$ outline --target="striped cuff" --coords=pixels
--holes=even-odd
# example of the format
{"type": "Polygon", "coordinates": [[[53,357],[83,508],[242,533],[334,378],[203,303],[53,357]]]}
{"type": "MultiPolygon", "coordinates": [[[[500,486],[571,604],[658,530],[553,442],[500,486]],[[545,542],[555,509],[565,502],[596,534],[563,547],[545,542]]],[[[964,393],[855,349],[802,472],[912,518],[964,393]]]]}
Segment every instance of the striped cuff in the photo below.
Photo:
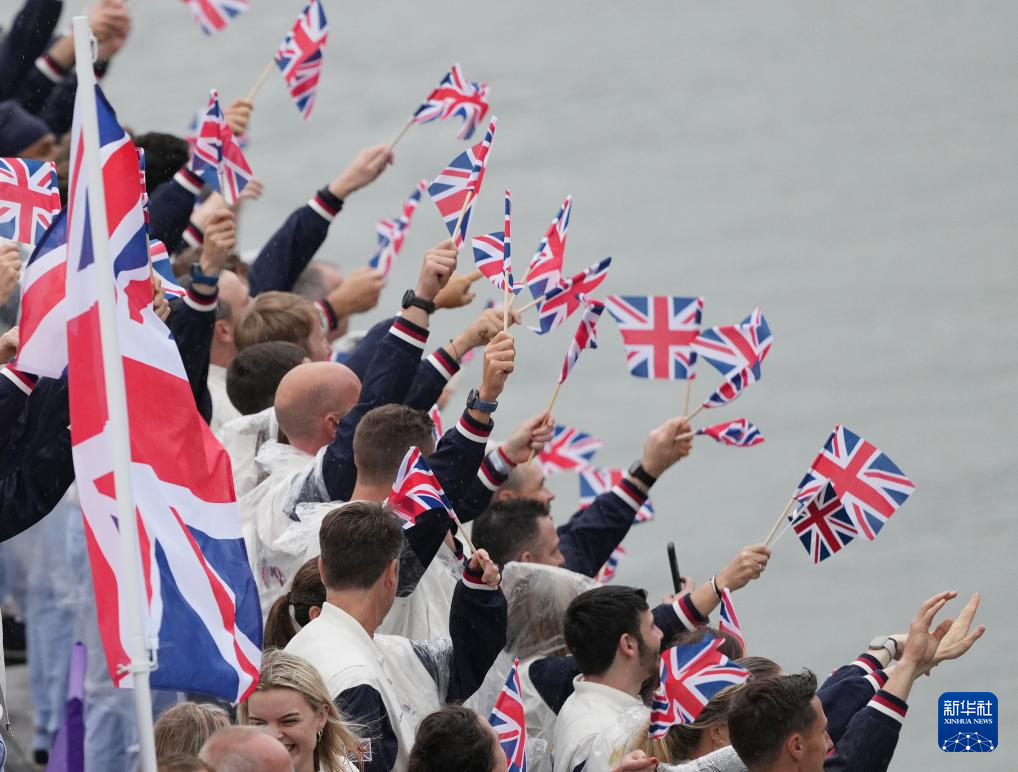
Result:
{"type": "Polygon", "coordinates": [[[173,179],[180,185],[196,196],[200,194],[204,186],[204,182],[200,175],[199,175],[186,166],[177,171],[173,179]]]}
{"type": "Polygon", "coordinates": [[[486,444],[489,438],[494,425],[493,421],[490,418],[487,424],[483,424],[472,418],[467,411],[463,412],[455,428],[467,439],[477,443],[486,444]]]}
{"type": "Polygon", "coordinates": [[[307,206],[324,219],[327,223],[331,223],[343,207],[343,200],[333,195],[326,187],[319,191],[308,201],[307,206]]]}
{"type": "Polygon", "coordinates": [[[44,54],[36,59],[35,64],[36,68],[49,80],[55,84],[60,83],[67,73],[57,62],[48,55],[44,54]]]}
{"type": "Polygon", "coordinates": [[[875,657],[867,653],[863,653],[855,660],[851,664],[862,669],[865,674],[869,675],[883,667],[882,663],[875,657]]]}
{"type": "Polygon", "coordinates": [[[483,583],[483,574],[474,572],[468,562],[464,569],[462,579],[463,584],[468,588],[478,590],[494,591],[498,589],[498,586],[492,587],[483,583]]]}
{"type": "Polygon", "coordinates": [[[186,295],[183,296],[184,303],[194,310],[200,312],[214,312],[218,304],[218,288],[213,294],[209,295],[197,292],[193,287],[188,287],[186,295]]]}
{"type": "Polygon", "coordinates": [[[459,371],[460,365],[451,355],[446,352],[444,348],[439,348],[427,357],[427,361],[442,375],[447,382],[459,371]]]}
{"type": "Polygon", "coordinates": [[[902,723],[907,711],[908,707],[907,703],[895,696],[881,689],[874,696],[868,703],[867,706],[873,708],[882,713],[896,720],[899,724],[902,723]]]}
{"type": "Polygon", "coordinates": [[[640,489],[628,479],[624,478],[612,488],[612,492],[620,498],[636,512],[643,506],[647,499],[647,494],[640,489]]]}
{"type": "Polygon", "coordinates": [[[400,316],[396,316],[390,328],[389,333],[400,339],[417,347],[423,350],[428,337],[428,330],[413,323],[400,316]]]}
{"type": "Polygon", "coordinates": [[[328,302],[324,300],[320,300],[315,304],[321,316],[322,323],[325,330],[330,331],[334,330],[338,325],[339,319],[335,311],[328,302]]]}
{"type": "Polygon", "coordinates": [[[2,368],[2,373],[24,393],[30,395],[34,389],[38,381],[38,377],[34,375],[20,371],[15,367],[11,365],[7,365],[2,368]]]}
{"type": "Polygon", "coordinates": [[[494,492],[507,479],[507,474],[499,471],[492,462],[491,457],[495,454],[491,454],[483,459],[478,471],[478,477],[482,484],[490,491],[494,492]]]}
{"type": "Polygon", "coordinates": [[[701,614],[692,602],[690,593],[686,593],[675,600],[672,604],[672,609],[679,619],[684,628],[688,630],[694,630],[705,625],[709,622],[708,618],[701,614]]]}
{"type": "Polygon", "coordinates": [[[877,670],[872,673],[866,675],[864,678],[872,687],[875,693],[876,692],[883,688],[889,677],[884,670],[877,670]]]}
{"type": "Polygon", "coordinates": [[[193,222],[189,222],[182,235],[182,237],[186,244],[191,247],[199,247],[203,245],[204,236],[203,233],[193,222]]]}

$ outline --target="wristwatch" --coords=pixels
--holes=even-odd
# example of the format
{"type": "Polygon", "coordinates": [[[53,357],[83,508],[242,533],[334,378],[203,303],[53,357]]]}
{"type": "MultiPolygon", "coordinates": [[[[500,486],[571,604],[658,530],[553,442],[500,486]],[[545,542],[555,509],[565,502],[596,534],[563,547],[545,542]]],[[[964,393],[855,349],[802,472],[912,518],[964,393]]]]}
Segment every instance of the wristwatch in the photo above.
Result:
{"type": "Polygon", "coordinates": [[[650,474],[642,465],[640,461],[636,461],[629,467],[628,472],[629,475],[649,487],[653,485],[657,480],[658,478],[650,474]]]}
{"type": "Polygon", "coordinates": [[[436,310],[436,306],[434,302],[418,297],[412,289],[408,289],[404,294],[402,300],[402,308],[406,309],[412,306],[420,309],[430,315],[436,310]]]}
{"type": "Polygon", "coordinates": [[[898,650],[897,642],[894,638],[887,636],[878,636],[871,640],[868,646],[869,650],[885,649],[889,654],[892,661],[897,660],[898,650]]]}
{"type": "Polygon", "coordinates": [[[492,413],[498,408],[498,401],[487,401],[480,399],[478,390],[475,388],[468,393],[466,405],[467,409],[473,409],[485,413],[492,413]]]}
{"type": "Polygon", "coordinates": [[[218,286],[219,276],[210,276],[203,273],[200,268],[199,263],[193,263],[191,269],[190,274],[192,283],[195,283],[210,286],[218,286]]]}

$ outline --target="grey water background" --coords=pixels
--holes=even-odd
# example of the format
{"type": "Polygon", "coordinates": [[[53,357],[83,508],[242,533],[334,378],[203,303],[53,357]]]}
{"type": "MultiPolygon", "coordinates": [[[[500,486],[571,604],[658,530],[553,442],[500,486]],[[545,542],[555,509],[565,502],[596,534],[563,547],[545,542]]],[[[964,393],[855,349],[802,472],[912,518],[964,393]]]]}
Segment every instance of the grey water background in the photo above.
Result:
{"type": "MultiPolygon", "coordinates": [[[[611,254],[614,267],[601,293],[702,295],[705,325],[736,322],[760,304],[776,336],[763,379],[733,405],[698,418],[697,425],[744,415],[758,424],[768,441],[753,449],[730,449],[699,439],[692,454],[653,488],[657,522],[632,529],[616,581],[647,587],[655,597],[670,589],[664,544],[675,540],[682,571],[703,582],[743,546],[762,540],[824,438],[839,421],[885,449],[919,487],[874,543],[857,542],[819,568],[789,534],[779,542],[765,576],[736,595],[750,651],[774,658],[790,671],[809,666],[822,675],[853,658],[874,635],[904,631],[921,601],[941,589],[984,593],[978,618],[989,630],[970,654],[915,685],[893,770],[1014,770],[1018,765],[1015,588],[1016,433],[1018,242],[1018,45],[1018,6],[1009,2],[906,1],[737,3],[358,3],[324,0],[331,27],[317,105],[309,122],[302,121],[275,73],[257,98],[248,157],[267,192],[242,215],[242,247],[256,249],[288,212],[341,170],[357,148],[393,139],[405,118],[453,60],[461,62],[468,77],[490,82],[493,111],[500,121],[484,190],[475,212],[474,233],[501,229],[501,190],[513,189],[513,242],[519,274],[566,193],[575,195],[566,259],[571,272],[611,254]],[[964,763],[938,750],[936,700],[942,691],[995,691],[1000,701],[1000,749],[964,763]]],[[[212,86],[228,101],[246,94],[304,2],[258,0],[219,37],[206,39],[181,3],[136,0],[133,36],[103,83],[125,126],[182,132],[212,86]]],[[[606,314],[597,351],[586,351],[556,404],[556,418],[604,439],[597,463],[624,467],[638,456],[647,430],[682,410],[683,383],[642,381],[627,375],[619,333],[606,314]]],[[[347,270],[363,265],[374,250],[374,220],[395,215],[418,179],[432,176],[462,148],[451,123],[414,127],[397,148],[397,162],[377,183],[349,198],[320,255],[347,270]]],[[[547,403],[574,322],[547,337],[518,333],[518,364],[496,417],[499,433],[547,403]]],[[[356,323],[364,327],[397,308],[401,291],[413,284],[422,252],[446,233],[431,201],[423,200],[379,308],[356,323]]],[[[577,479],[566,474],[553,479],[559,521],[574,511],[577,479]]],[[[432,342],[443,341],[474,316],[468,309],[436,315],[432,342]]],[[[715,386],[714,372],[702,367],[693,404],[715,386]]],[[[477,361],[468,368],[460,395],[480,376],[477,361]]],[[[476,308],[494,291],[478,282],[476,308]]]]}

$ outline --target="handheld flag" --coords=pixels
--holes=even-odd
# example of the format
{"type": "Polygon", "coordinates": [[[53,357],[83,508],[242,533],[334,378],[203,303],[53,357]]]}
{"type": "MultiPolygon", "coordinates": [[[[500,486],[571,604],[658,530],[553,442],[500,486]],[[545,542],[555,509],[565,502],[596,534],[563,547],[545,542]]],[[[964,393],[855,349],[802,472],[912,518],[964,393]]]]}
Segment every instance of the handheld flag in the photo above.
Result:
{"type": "Polygon", "coordinates": [[[190,8],[195,18],[206,35],[213,35],[222,30],[237,16],[249,8],[249,0],[183,0],[190,8]]]}
{"type": "Polygon", "coordinates": [[[557,328],[580,307],[582,296],[592,292],[606,279],[612,258],[608,257],[603,260],[574,275],[558,286],[551,289],[538,306],[539,326],[529,328],[539,334],[544,334],[557,328]]]}
{"type": "Polygon", "coordinates": [[[410,119],[412,123],[423,124],[458,116],[463,119],[463,124],[457,138],[463,140],[470,139],[473,135],[477,125],[482,121],[489,108],[488,98],[489,92],[488,84],[468,81],[463,74],[459,64],[453,64],[449,71],[442,79],[438,85],[425,99],[410,119]]]}
{"type": "Polygon", "coordinates": [[[432,437],[436,444],[440,441],[444,432],[441,414],[441,410],[437,402],[429,411],[428,415],[433,424],[432,437]]]}
{"type": "Polygon", "coordinates": [[[387,278],[391,270],[394,260],[401,250],[414,213],[427,186],[426,181],[421,180],[412,194],[404,202],[401,215],[394,220],[390,219],[379,220],[376,227],[378,243],[376,254],[369,260],[369,266],[379,270],[383,273],[383,277],[387,278]]]}
{"type": "Polygon", "coordinates": [[[153,270],[157,273],[162,281],[163,289],[166,295],[170,297],[183,297],[188,293],[179,283],[173,272],[169,253],[164,243],[157,239],[151,239],[149,245],[149,251],[153,270]]]}
{"type": "Polygon", "coordinates": [[[620,562],[626,557],[626,551],[621,545],[612,552],[604,566],[600,570],[595,578],[596,583],[600,585],[604,585],[609,583],[613,580],[620,562]]]}
{"type": "Polygon", "coordinates": [[[496,701],[488,722],[496,731],[499,737],[499,742],[507,761],[507,772],[527,772],[526,747],[526,724],[519,671],[519,659],[515,659],[502,690],[496,701]]]}
{"type": "Polygon", "coordinates": [[[622,335],[629,369],[632,375],[643,378],[673,380],[694,378],[696,355],[693,344],[699,332],[704,299],[661,296],[608,296],[605,301],[607,309],[615,320],[622,335]]]}
{"type": "Polygon", "coordinates": [[[473,238],[473,250],[476,268],[500,291],[505,291],[507,278],[510,291],[517,295],[524,286],[516,283],[512,275],[510,249],[510,235],[511,209],[510,190],[505,190],[505,213],[504,230],[473,238]]]}
{"type": "MultiPolygon", "coordinates": [[[[610,491],[621,482],[624,476],[624,470],[588,466],[579,468],[579,484],[580,488],[579,505],[582,509],[589,506],[597,496],[610,491]]],[[[632,523],[638,524],[655,520],[655,513],[652,505],[648,497],[636,514],[632,523]]]]}
{"type": "Polygon", "coordinates": [[[734,607],[733,596],[731,590],[726,587],[722,592],[721,608],[719,614],[719,629],[737,640],[741,645],[744,651],[746,647],[744,637],[739,620],[734,607]]]}
{"type": "Polygon", "coordinates": [[[579,325],[565,357],[560,374],[558,384],[564,383],[570,372],[577,362],[581,352],[586,349],[592,349],[597,348],[597,323],[604,309],[604,303],[591,298],[585,298],[586,309],[583,314],[579,325]]]}
{"type": "Polygon", "coordinates": [[[472,146],[455,157],[446,168],[441,171],[428,187],[428,192],[442,216],[448,230],[459,249],[462,245],[467,233],[474,203],[480,191],[498,118],[493,117],[482,141],[472,146]]]}
{"type": "Polygon", "coordinates": [[[40,161],[17,158],[0,158],[0,237],[29,245],[37,245],[61,208],[58,190],[55,163],[48,161],[40,161]]]}
{"type": "Polygon", "coordinates": [[[757,380],[752,368],[746,368],[729,377],[705,400],[700,409],[721,407],[735,400],[742,392],[746,388],[757,380]]]}
{"type": "Polygon", "coordinates": [[[761,377],[760,366],[772,347],[773,336],[759,306],[739,324],[710,328],[696,338],[695,345],[696,351],[725,376],[746,368],[751,368],[757,380],[761,377]]]}
{"type": "Polygon", "coordinates": [[[404,522],[404,530],[415,525],[418,516],[432,510],[444,510],[449,514],[450,518],[454,518],[453,507],[420,450],[415,447],[411,447],[402,461],[393,485],[387,503],[404,522]]]}
{"type": "Polygon", "coordinates": [[[298,109],[306,121],[309,117],[315,104],[317,87],[322,68],[323,51],[328,35],[328,25],[320,0],[310,0],[281,44],[275,56],[275,62],[287,85],[298,109]]]}
{"type": "Polygon", "coordinates": [[[67,307],[65,302],[67,259],[67,225],[65,212],[58,212],[50,227],[39,240],[38,244],[25,265],[21,281],[20,319],[19,326],[20,343],[15,364],[20,370],[57,379],[67,366],[68,360],[66,331],[67,307]]]}
{"type": "Polygon", "coordinates": [[[815,565],[834,555],[859,535],[859,531],[838,497],[833,486],[828,481],[818,492],[800,511],[791,515],[791,527],[810,556],[815,565]]]}
{"type": "Polygon", "coordinates": [[[557,423],[554,427],[552,440],[546,444],[538,456],[538,460],[544,474],[549,475],[559,472],[586,467],[603,444],[602,440],[589,434],[557,423]]]}
{"type": "Polygon", "coordinates": [[[756,445],[764,442],[764,437],[756,426],[743,417],[697,429],[695,434],[708,436],[725,445],[740,447],[747,447],[756,445]]]}
{"type": "Polygon", "coordinates": [[[525,279],[528,289],[535,300],[542,297],[553,288],[562,282],[562,270],[564,262],[564,252],[571,210],[572,195],[566,197],[556,216],[552,221],[535,254],[530,263],[525,279]]]}
{"type": "Polygon", "coordinates": [[[245,157],[226,121],[220,106],[218,93],[214,88],[210,93],[209,102],[198,129],[190,166],[208,185],[222,194],[228,206],[232,206],[236,203],[242,190],[247,186],[253,174],[245,157]]]}

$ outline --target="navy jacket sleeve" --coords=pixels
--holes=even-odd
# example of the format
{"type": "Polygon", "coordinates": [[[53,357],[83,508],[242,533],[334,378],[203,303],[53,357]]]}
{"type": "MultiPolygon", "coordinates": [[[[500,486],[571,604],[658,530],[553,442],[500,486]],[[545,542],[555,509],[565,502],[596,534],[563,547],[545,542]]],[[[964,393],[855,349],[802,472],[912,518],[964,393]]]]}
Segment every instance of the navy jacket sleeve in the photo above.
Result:
{"type": "Polygon", "coordinates": [[[887,770],[894,753],[900,732],[901,724],[907,711],[907,703],[881,689],[872,698],[852,719],[832,754],[825,761],[824,768],[826,772],[883,772],[887,770]]]}
{"type": "Polygon", "coordinates": [[[50,128],[53,133],[59,137],[70,131],[73,118],[73,108],[77,87],[77,80],[76,75],[72,72],[53,87],[41,108],[37,114],[50,128]]]}
{"type": "Polygon", "coordinates": [[[56,86],[60,84],[68,74],[48,54],[43,54],[35,60],[34,66],[29,69],[22,81],[17,92],[17,100],[26,110],[32,113],[36,113],[40,111],[56,86]]]}
{"type": "Polygon", "coordinates": [[[448,385],[450,380],[460,369],[459,363],[443,348],[439,348],[426,358],[420,362],[416,375],[404,402],[406,406],[416,410],[429,411],[438,401],[443,391],[448,385]]]}
{"type": "Polygon", "coordinates": [[[637,486],[624,477],[612,490],[600,495],[587,507],[573,516],[568,522],[557,529],[560,540],[560,548],[566,560],[566,568],[593,578],[628,533],[637,512],[643,505],[647,497],[637,486]]]}
{"type": "Polygon", "coordinates": [[[485,456],[486,445],[494,425],[490,418],[487,426],[478,422],[465,410],[456,425],[444,434],[435,450],[428,458],[428,462],[459,517],[461,512],[468,520],[476,517],[480,512],[467,511],[468,497],[485,456]]]}
{"type": "Polygon", "coordinates": [[[389,772],[395,765],[398,752],[398,740],[392,728],[391,722],[380,693],[369,685],[359,685],[340,693],[335,700],[335,704],[341,715],[348,723],[357,727],[365,742],[364,750],[366,755],[363,768],[365,772],[389,772]]]}
{"type": "Polygon", "coordinates": [[[464,571],[463,579],[456,585],[450,611],[450,632],[452,643],[449,684],[444,700],[449,703],[461,702],[471,696],[481,685],[488,671],[506,644],[507,602],[501,588],[492,590],[483,585],[480,576],[472,573],[468,564],[464,571]]]}
{"type": "Polygon", "coordinates": [[[476,518],[488,508],[494,493],[502,483],[506,481],[514,465],[499,447],[487,455],[482,462],[474,478],[470,480],[461,496],[460,507],[457,511],[457,515],[462,523],[467,523],[476,518]]]}
{"type": "Polygon", "coordinates": [[[655,623],[664,634],[662,641],[662,646],[667,646],[671,640],[684,631],[691,631],[708,624],[709,620],[697,610],[691,599],[691,595],[687,593],[679,596],[674,602],[657,605],[652,611],[655,623]]]}
{"type": "Polygon", "coordinates": [[[343,201],[323,188],[306,204],[293,212],[262,248],[251,267],[248,276],[251,296],[270,290],[287,291],[292,289],[298,277],[311,260],[327,236],[329,226],[342,207],[343,201]]]}
{"type": "Polygon", "coordinates": [[[201,192],[205,182],[185,165],[171,179],[164,182],[153,191],[149,201],[151,237],[162,241],[172,253],[177,249],[189,224],[196,198],[201,192]]]}
{"type": "Polygon", "coordinates": [[[363,383],[365,379],[367,371],[373,360],[376,350],[383,340],[397,317],[390,317],[377,323],[371,327],[343,361],[343,364],[352,370],[363,383]]]}
{"type": "Polygon", "coordinates": [[[13,97],[35,61],[46,49],[61,14],[63,6],[62,0],[26,0],[0,44],[0,101],[13,97]]]}
{"type": "Polygon", "coordinates": [[[574,679],[581,673],[572,655],[536,659],[529,666],[529,677],[539,695],[552,711],[557,715],[568,698],[574,691],[574,679]]]}
{"type": "MultiPolygon", "coordinates": [[[[0,372],[0,426],[7,427],[13,427],[20,418],[31,394],[39,380],[36,376],[21,371],[11,366],[4,366],[0,372]]],[[[7,448],[15,439],[14,434],[8,428],[0,434],[0,457],[5,463],[8,457],[7,448]]]]}
{"type": "Polygon", "coordinates": [[[208,424],[212,420],[212,400],[207,384],[213,333],[216,317],[218,294],[204,295],[189,288],[187,295],[180,299],[172,301],[168,325],[174,336],[199,412],[208,424]]]}
{"type": "Polygon", "coordinates": [[[863,653],[855,661],[836,670],[824,683],[817,692],[828,721],[828,733],[835,745],[839,743],[852,719],[886,683],[888,678],[878,659],[867,653],[863,653]]]}

